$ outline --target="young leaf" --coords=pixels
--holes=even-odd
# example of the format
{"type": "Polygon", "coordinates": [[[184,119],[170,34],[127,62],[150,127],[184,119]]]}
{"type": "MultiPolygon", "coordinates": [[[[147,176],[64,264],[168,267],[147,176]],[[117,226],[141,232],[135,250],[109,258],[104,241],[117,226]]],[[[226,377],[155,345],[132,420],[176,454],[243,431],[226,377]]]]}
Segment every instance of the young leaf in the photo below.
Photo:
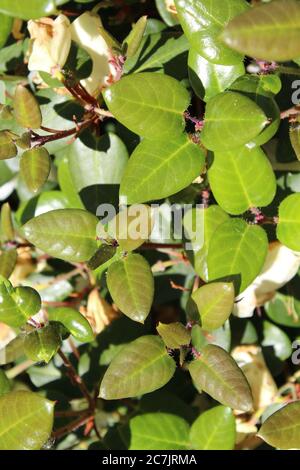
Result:
{"type": "Polygon", "coordinates": [[[9,132],[5,130],[1,130],[3,131],[0,131],[0,160],[4,160],[13,158],[17,156],[18,151],[16,146],[12,139],[12,138],[9,132]]]}
{"type": "Polygon", "coordinates": [[[249,385],[242,371],[237,365],[233,359],[226,351],[219,347],[212,344],[205,346],[200,357],[190,363],[189,370],[195,385],[199,392],[204,391],[222,404],[241,411],[247,412],[251,410],[253,406],[251,392],[249,385]]]}
{"type": "Polygon", "coordinates": [[[190,431],[190,440],[193,449],[200,450],[230,450],[234,449],[236,433],[235,418],[231,409],[223,406],[217,406],[202,413],[193,424],[190,431]]]}
{"type": "Polygon", "coordinates": [[[19,287],[13,288],[10,282],[5,280],[6,281],[0,283],[0,321],[12,327],[19,327],[25,324],[29,318],[35,315],[41,309],[41,299],[37,291],[30,287],[19,287]]]}
{"type": "Polygon", "coordinates": [[[178,12],[179,19],[185,34],[193,47],[200,54],[208,60],[214,63],[224,65],[233,65],[241,62],[242,56],[226,46],[220,41],[220,35],[228,22],[233,18],[249,8],[248,4],[243,0],[223,0],[221,3],[220,0],[175,0],[175,4],[178,12]]]}
{"type": "Polygon", "coordinates": [[[88,321],[81,313],[76,310],[72,308],[66,307],[61,307],[57,308],[48,308],[48,318],[50,322],[58,322],[62,324],[71,334],[74,338],[81,342],[90,342],[94,340],[94,336],[93,331],[88,321]]]}
{"type": "Polygon", "coordinates": [[[190,141],[186,135],[173,136],[171,140],[143,140],[135,150],[130,159],[126,169],[121,183],[120,192],[121,197],[127,197],[127,204],[140,203],[163,198],[176,193],[188,186],[195,178],[201,174],[204,166],[205,158],[203,150],[197,145],[190,141]]]}
{"type": "Polygon", "coordinates": [[[50,156],[48,152],[45,148],[34,148],[24,152],[21,158],[20,163],[20,174],[23,178],[29,190],[33,192],[37,192],[44,184],[47,180],[50,172],[51,165],[51,161],[50,156]]]}
{"type": "Polygon", "coordinates": [[[27,391],[15,391],[0,397],[0,448],[3,450],[39,450],[43,446],[50,436],[53,424],[53,420],[54,402],[48,400],[34,393],[27,391]]]}
{"type": "Polygon", "coordinates": [[[233,309],[235,296],[233,283],[215,282],[216,283],[207,284],[199,288],[193,293],[192,297],[198,308],[201,320],[201,325],[204,330],[213,330],[222,326],[229,317],[233,309]]]}
{"type": "Polygon", "coordinates": [[[15,233],[13,225],[11,210],[9,203],[4,203],[1,208],[1,227],[2,239],[12,241],[15,237],[15,233]]]}
{"type": "Polygon", "coordinates": [[[130,446],[130,450],[180,450],[189,448],[189,425],[185,420],[178,416],[165,413],[148,413],[140,416],[136,416],[131,419],[129,424],[131,436],[130,446]]]}
{"type": "Polygon", "coordinates": [[[164,386],[172,377],[175,371],[176,366],[174,360],[169,356],[165,347],[161,339],[155,336],[148,335],[139,338],[125,346],[112,361],[103,378],[100,389],[100,397],[106,400],[112,400],[140,395],[151,392],[164,386]]]}
{"type": "Polygon", "coordinates": [[[31,92],[25,87],[21,85],[18,85],[15,90],[14,103],[14,111],[15,117],[19,125],[26,128],[33,129],[39,129],[42,123],[42,117],[40,108],[35,98],[31,92]]]}
{"type": "Polygon", "coordinates": [[[143,323],[147,317],[150,311],[153,299],[154,291],[154,281],[150,266],[143,256],[136,254],[130,254],[122,259],[113,263],[109,268],[107,274],[107,282],[108,288],[113,300],[121,311],[131,319],[138,322],[143,323]]]}
{"type": "Polygon", "coordinates": [[[294,0],[277,0],[277,1],[265,4],[261,4],[233,18],[226,27],[222,36],[225,43],[233,49],[239,52],[250,56],[269,61],[288,61],[300,57],[300,6],[298,1],[294,0]]]}
{"type": "Polygon", "coordinates": [[[4,276],[3,277],[8,279],[11,275],[15,267],[17,260],[18,255],[17,254],[17,250],[13,248],[14,249],[9,249],[5,251],[0,252],[0,276],[4,276]]]}
{"type": "Polygon", "coordinates": [[[145,72],[137,74],[126,76],[103,92],[103,96],[109,109],[118,121],[134,132],[150,139],[158,137],[161,139],[173,138],[175,133],[180,133],[184,128],[184,123],[183,114],[189,105],[190,99],[188,91],[175,79],[166,75],[145,72]]]}
{"type": "Polygon", "coordinates": [[[235,148],[240,147],[258,136],[267,124],[267,118],[263,110],[247,97],[239,93],[227,91],[216,96],[209,101],[206,108],[204,127],[201,135],[201,139],[203,143],[208,149],[217,151],[231,150],[235,148]]]}
{"type": "Polygon", "coordinates": [[[36,330],[26,335],[24,339],[24,351],[28,358],[36,362],[43,362],[48,363],[51,359],[56,353],[61,345],[62,340],[59,333],[59,329],[57,325],[50,324],[42,328],[36,330]]]}
{"type": "Polygon", "coordinates": [[[258,275],[263,267],[267,255],[268,247],[268,239],[265,231],[260,226],[249,225],[241,219],[232,219],[218,227],[213,236],[209,244],[207,264],[208,264],[208,277],[210,281],[220,279],[233,281],[235,283],[236,293],[244,291],[258,275]]]}
{"type": "Polygon", "coordinates": [[[0,0],[0,11],[8,15],[26,20],[35,19],[45,16],[49,16],[57,13],[57,6],[67,2],[67,0],[26,0],[26,2],[21,2],[18,0],[0,0]]]}
{"type": "Polygon", "coordinates": [[[179,322],[168,323],[170,324],[159,323],[157,327],[157,331],[163,340],[166,346],[171,349],[178,349],[182,346],[190,344],[191,338],[191,334],[189,330],[185,328],[183,324],[179,322]]]}
{"type": "Polygon", "coordinates": [[[189,52],[188,64],[189,68],[189,75],[191,83],[196,94],[206,102],[218,94],[225,91],[236,79],[245,73],[244,65],[242,59],[239,63],[232,65],[225,65],[215,64],[202,57],[193,47],[189,52]]]}
{"type": "Polygon", "coordinates": [[[84,262],[90,259],[97,249],[96,230],[98,219],[92,214],[86,211],[78,209],[63,209],[61,210],[54,210],[41,215],[30,220],[22,227],[21,232],[24,237],[38,248],[52,256],[68,261],[75,262],[84,262]]]}
{"type": "Polygon", "coordinates": [[[283,450],[296,449],[300,449],[300,401],[295,401],[284,406],[274,413],[265,421],[259,431],[258,436],[260,437],[270,445],[283,450]]]}
{"type": "Polygon", "coordinates": [[[139,48],[146,28],[147,22],[147,16],[142,16],[132,28],[131,32],[130,33],[124,41],[122,45],[126,47],[125,51],[126,57],[129,58],[135,55],[139,48]]]}
{"type": "Polygon", "coordinates": [[[279,221],[277,227],[277,236],[279,241],[291,249],[296,251],[300,251],[300,194],[296,193],[289,196],[283,200],[279,207],[279,221]]]}
{"type": "Polygon", "coordinates": [[[251,208],[256,207],[264,207],[270,204],[275,197],[277,185],[275,175],[270,162],[262,150],[258,147],[254,148],[241,147],[233,150],[225,151],[218,150],[214,154],[214,158],[213,163],[208,172],[209,182],[215,198],[220,206],[227,212],[234,215],[239,215],[251,208]]]}

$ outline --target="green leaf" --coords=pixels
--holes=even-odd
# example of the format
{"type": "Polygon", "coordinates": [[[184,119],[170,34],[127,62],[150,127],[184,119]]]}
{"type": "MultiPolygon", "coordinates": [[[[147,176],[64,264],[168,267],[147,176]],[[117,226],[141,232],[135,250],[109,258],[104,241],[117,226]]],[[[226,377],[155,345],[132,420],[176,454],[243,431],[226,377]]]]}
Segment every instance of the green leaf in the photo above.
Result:
{"type": "Polygon", "coordinates": [[[274,349],[275,356],[282,361],[284,361],[289,358],[292,354],[292,347],[291,342],[287,334],[279,328],[273,324],[267,321],[263,321],[263,332],[264,338],[261,344],[267,347],[273,347],[274,349]]]}
{"type": "Polygon", "coordinates": [[[291,144],[296,155],[298,160],[300,161],[300,124],[298,123],[293,123],[295,124],[291,124],[290,127],[289,133],[291,144]]]}
{"type": "Polygon", "coordinates": [[[201,287],[194,292],[192,296],[198,308],[201,320],[201,325],[204,330],[213,330],[222,326],[229,317],[233,309],[235,296],[233,283],[229,283],[215,282],[216,283],[207,284],[201,287]]]}
{"type": "Polygon", "coordinates": [[[281,325],[290,327],[295,328],[300,328],[300,301],[292,296],[287,296],[280,293],[276,293],[276,296],[269,302],[264,306],[268,317],[276,323],[281,325]]]}
{"type": "Polygon", "coordinates": [[[4,131],[0,131],[0,160],[4,160],[8,159],[13,158],[17,155],[18,151],[16,146],[8,130],[2,130],[4,131]]]}
{"type": "Polygon", "coordinates": [[[0,276],[2,276],[8,279],[11,275],[15,267],[17,260],[18,256],[17,254],[17,250],[13,248],[14,249],[9,249],[1,252],[0,255],[0,276]]]}
{"type": "Polygon", "coordinates": [[[116,247],[109,245],[103,244],[96,252],[88,262],[87,264],[90,269],[94,270],[103,265],[109,261],[116,255],[117,249],[116,247]]]}
{"type": "Polygon", "coordinates": [[[298,1],[294,0],[277,0],[279,1],[259,5],[233,18],[226,27],[223,34],[223,39],[226,45],[239,52],[254,57],[270,61],[287,61],[300,57],[300,5],[298,1]]]}
{"type": "Polygon", "coordinates": [[[237,15],[243,12],[249,8],[248,4],[243,0],[223,0],[221,3],[220,0],[175,0],[175,4],[178,12],[179,19],[185,34],[193,47],[197,52],[208,60],[214,63],[224,65],[231,65],[239,63],[243,56],[224,45],[220,39],[220,35],[228,22],[237,15]]]}
{"type": "Polygon", "coordinates": [[[280,241],[289,248],[296,251],[300,251],[300,194],[298,193],[289,196],[283,200],[279,207],[279,221],[277,227],[277,236],[280,241]]]}
{"type": "Polygon", "coordinates": [[[45,148],[34,148],[24,152],[21,158],[20,163],[20,173],[30,191],[35,192],[39,191],[42,186],[44,185],[48,178],[50,171],[51,165],[51,161],[50,156],[48,152],[45,148]]]}
{"type": "Polygon", "coordinates": [[[197,95],[206,102],[218,94],[225,91],[237,78],[245,73],[245,68],[241,59],[240,63],[232,65],[225,65],[215,64],[202,57],[193,47],[189,52],[188,64],[189,68],[189,75],[192,86],[197,95]]]}
{"type": "Polygon", "coordinates": [[[262,270],[266,257],[268,249],[268,239],[265,231],[260,226],[249,225],[244,221],[240,219],[231,219],[218,227],[213,236],[209,244],[207,264],[208,264],[208,277],[210,281],[220,279],[233,281],[235,283],[236,293],[244,291],[252,282],[262,270]]]}
{"type": "Polygon", "coordinates": [[[71,334],[76,339],[81,342],[90,342],[94,340],[94,336],[93,331],[88,321],[81,313],[76,310],[72,308],[66,307],[61,307],[57,308],[48,308],[48,318],[50,322],[58,322],[62,324],[71,334]]]}
{"type": "Polygon", "coordinates": [[[23,338],[22,336],[17,336],[17,337],[10,341],[5,347],[0,350],[0,365],[3,365],[11,363],[15,361],[24,355],[24,351],[23,338]]]}
{"type": "Polygon", "coordinates": [[[0,237],[4,240],[12,241],[15,237],[15,233],[13,225],[11,210],[9,203],[4,203],[1,208],[1,231],[2,237],[0,237]]]}
{"type": "Polygon", "coordinates": [[[51,211],[29,220],[21,229],[22,235],[39,249],[54,257],[73,262],[84,262],[90,259],[97,250],[96,231],[98,220],[94,215],[86,211],[78,209],[63,209],[51,211]]]}
{"type": "Polygon", "coordinates": [[[126,76],[103,92],[103,96],[108,107],[116,119],[132,131],[145,137],[150,138],[154,138],[158,137],[162,139],[170,137],[174,138],[174,133],[180,133],[184,128],[184,123],[183,114],[189,105],[190,99],[188,91],[176,80],[170,76],[147,72],[126,76]]]}
{"type": "Polygon", "coordinates": [[[13,24],[13,18],[7,15],[1,14],[0,15],[0,48],[2,48],[5,44],[11,32],[13,24]]]}
{"type": "Polygon", "coordinates": [[[178,416],[166,413],[149,413],[133,417],[129,423],[131,438],[129,450],[180,450],[189,448],[189,425],[185,420],[178,416]]]}
{"type": "Polygon", "coordinates": [[[120,192],[120,197],[127,197],[127,203],[130,204],[145,202],[166,197],[176,193],[188,186],[203,170],[205,159],[203,150],[197,145],[190,141],[188,137],[184,135],[179,135],[169,140],[143,140],[135,150],[132,155],[127,166],[121,183],[120,192]]]}
{"type": "Polygon", "coordinates": [[[150,266],[143,256],[136,254],[130,254],[122,259],[113,263],[109,268],[107,274],[107,282],[108,288],[113,300],[121,311],[131,319],[138,322],[143,323],[147,317],[150,311],[154,294],[154,281],[150,266]]]}
{"type": "Polygon", "coordinates": [[[21,126],[26,128],[35,129],[39,129],[42,123],[42,117],[40,108],[33,94],[25,87],[19,84],[16,88],[14,98],[14,112],[17,123],[21,126]]]}
{"type": "Polygon", "coordinates": [[[164,21],[168,26],[173,26],[177,24],[178,24],[178,19],[176,13],[172,14],[172,12],[167,8],[167,4],[166,0],[155,0],[156,7],[160,15],[164,21]]]}
{"type": "MultiPolygon", "coordinates": [[[[58,174],[57,174],[59,186],[69,202],[71,208],[83,209],[84,207],[73,182],[69,166],[69,162],[68,158],[63,158],[58,165],[58,174]]],[[[65,154],[64,150],[63,151],[65,154]]]]}
{"type": "Polygon", "coordinates": [[[100,397],[107,400],[112,400],[129,397],[133,397],[151,392],[164,386],[170,380],[174,373],[176,366],[174,360],[169,356],[165,347],[161,339],[155,336],[148,335],[139,338],[125,346],[112,361],[103,378],[100,389],[100,397]]]}
{"type": "Polygon", "coordinates": [[[11,384],[7,376],[4,371],[5,370],[0,369],[0,397],[8,393],[11,389],[11,384]]]}
{"type": "Polygon", "coordinates": [[[48,363],[51,359],[57,352],[62,342],[61,337],[59,333],[59,329],[57,325],[50,324],[42,328],[36,330],[26,335],[24,339],[24,351],[28,358],[36,362],[44,362],[48,363]]]}
{"type": "Polygon", "coordinates": [[[275,175],[273,171],[272,166],[265,154],[259,147],[251,148],[245,147],[241,147],[236,149],[228,151],[215,151],[214,156],[213,163],[208,172],[208,176],[210,185],[215,198],[219,205],[227,212],[234,215],[239,215],[251,208],[256,207],[264,207],[270,204],[275,196],[277,187],[275,175]]]}
{"type": "Polygon", "coordinates": [[[268,418],[265,421],[259,431],[258,436],[260,437],[270,445],[283,450],[296,449],[300,449],[300,401],[295,401],[282,407],[268,418]]]}
{"type": "Polygon", "coordinates": [[[184,225],[189,237],[191,237],[190,233],[192,233],[193,229],[190,225],[190,221],[194,219],[196,224],[194,228],[195,234],[203,232],[203,246],[200,247],[195,244],[195,239],[191,238],[194,251],[194,264],[197,274],[206,281],[208,280],[207,256],[209,243],[217,227],[223,223],[229,220],[229,216],[218,205],[213,205],[207,208],[202,208],[192,209],[192,217],[184,217],[184,225]]]}
{"type": "Polygon", "coordinates": [[[233,359],[226,351],[219,347],[214,345],[208,345],[204,348],[200,357],[189,364],[189,370],[195,385],[199,392],[203,391],[207,393],[213,398],[222,404],[238,410],[247,412],[251,410],[253,405],[250,387],[242,371],[237,365],[233,359]]]}
{"type": "Polygon", "coordinates": [[[74,143],[69,148],[69,167],[72,178],[77,191],[81,191],[85,188],[95,185],[119,185],[126,165],[128,161],[128,153],[124,144],[120,138],[113,133],[109,133],[99,138],[92,135],[76,139],[74,143]]]}
{"type": "Polygon", "coordinates": [[[0,0],[0,11],[7,15],[8,15],[26,20],[35,19],[45,16],[50,16],[57,13],[57,6],[67,3],[68,0],[26,0],[26,2],[21,2],[18,0],[0,0]]]}
{"type": "Polygon", "coordinates": [[[39,450],[43,446],[50,436],[53,424],[53,420],[54,402],[48,400],[34,393],[27,391],[15,391],[0,397],[0,448],[3,450],[39,450]]]}
{"type": "Polygon", "coordinates": [[[258,136],[268,122],[265,114],[262,109],[251,100],[245,96],[239,93],[228,91],[216,96],[209,101],[206,108],[204,127],[201,136],[201,140],[206,147],[211,150],[232,150],[233,148],[240,147],[258,136]]]}
{"type": "Polygon", "coordinates": [[[183,324],[179,322],[175,322],[167,324],[159,323],[157,327],[157,331],[163,340],[166,346],[171,349],[178,349],[182,346],[189,345],[191,338],[191,333],[183,324]]]}
{"type": "Polygon", "coordinates": [[[37,291],[30,287],[19,287],[13,288],[9,281],[5,280],[0,283],[0,321],[3,322],[12,327],[19,327],[25,324],[29,318],[35,315],[41,309],[41,299],[37,291]]]}
{"type": "Polygon", "coordinates": [[[235,419],[231,409],[223,406],[217,406],[202,413],[193,424],[190,431],[190,440],[193,449],[200,450],[233,450],[235,443],[236,432],[235,419]]]}
{"type": "Polygon", "coordinates": [[[125,54],[127,58],[129,58],[135,55],[139,48],[146,28],[147,22],[147,16],[142,16],[136,23],[132,28],[131,32],[123,42],[123,47],[125,47],[125,54]]]}

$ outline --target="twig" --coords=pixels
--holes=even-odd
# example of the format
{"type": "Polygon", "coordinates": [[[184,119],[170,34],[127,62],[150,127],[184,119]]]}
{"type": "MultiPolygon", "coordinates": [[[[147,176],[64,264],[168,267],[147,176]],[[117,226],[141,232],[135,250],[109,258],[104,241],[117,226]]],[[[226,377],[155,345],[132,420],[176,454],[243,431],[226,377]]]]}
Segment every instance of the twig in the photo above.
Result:
{"type": "Polygon", "coordinates": [[[35,364],[35,362],[31,360],[27,360],[17,365],[6,372],[7,378],[12,379],[13,379],[25,371],[30,367],[35,364]]]}

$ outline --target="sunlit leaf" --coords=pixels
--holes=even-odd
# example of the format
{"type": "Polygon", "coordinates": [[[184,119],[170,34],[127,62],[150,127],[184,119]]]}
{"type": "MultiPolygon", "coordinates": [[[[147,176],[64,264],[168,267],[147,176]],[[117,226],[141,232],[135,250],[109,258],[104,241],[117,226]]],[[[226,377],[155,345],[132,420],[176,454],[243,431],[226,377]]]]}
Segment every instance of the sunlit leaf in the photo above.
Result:
{"type": "Polygon", "coordinates": [[[17,260],[17,250],[15,249],[11,249],[0,252],[0,276],[2,276],[8,279],[11,275],[15,267],[17,260]]]}
{"type": "Polygon", "coordinates": [[[173,349],[177,349],[181,347],[190,343],[191,339],[191,334],[189,330],[185,328],[183,324],[179,322],[174,322],[166,324],[160,322],[157,327],[157,331],[162,338],[167,347],[173,349]]]}
{"type": "Polygon", "coordinates": [[[296,193],[289,196],[283,200],[279,207],[279,221],[277,227],[277,236],[280,241],[285,245],[291,249],[296,251],[300,251],[300,194],[296,193]]]}
{"type": "Polygon", "coordinates": [[[81,313],[74,309],[69,307],[60,307],[56,308],[48,308],[48,318],[50,322],[58,322],[64,325],[67,330],[80,342],[89,342],[93,341],[94,337],[92,329],[89,323],[85,317],[81,313]]]}
{"type": "Polygon", "coordinates": [[[57,325],[50,324],[42,328],[37,329],[30,333],[25,335],[24,342],[24,351],[28,358],[36,362],[44,362],[48,363],[58,350],[61,344],[61,337],[57,325]]]}
{"type": "Polygon", "coordinates": [[[20,163],[20,173],[24,180],[28,188],[33,192],[37,192],[44,184],[47,180],[50,172],[51,165],[51,161],[50,156],[48,152],[45,148],[34,148],[24,152],[21,158],[20,163]]]}
{"type": "Polygon", "coordinates": [[[28,128],[32,129],[36,129],[40,128],[42,121],[42,117],[40,108],[33,94],[25,87],[21,85],[18,85],[15,90],[14,103],[14,111],[15,117],[19,125],[28,128]]]}
{"type": "Polygon", "coordinates": [[[193,449],[200,450],[231,450],[234,448],[236,431],[235,426],[235,419],[231,409],[223,406],[218,406],[202,413],[193,424],[190,431],[190,439],[193,449]]]}
{"type": "Polygon", "coordinates": [[[0,284],[0,321],[5,323],[10,326],[15,327],[19,327],[25,324],[29,318],[35,315],[41,309],[41,300],[37,291],[33,288],[20,286],[20,287],[13,288],[10,282],[6,280],[0,284]]]}

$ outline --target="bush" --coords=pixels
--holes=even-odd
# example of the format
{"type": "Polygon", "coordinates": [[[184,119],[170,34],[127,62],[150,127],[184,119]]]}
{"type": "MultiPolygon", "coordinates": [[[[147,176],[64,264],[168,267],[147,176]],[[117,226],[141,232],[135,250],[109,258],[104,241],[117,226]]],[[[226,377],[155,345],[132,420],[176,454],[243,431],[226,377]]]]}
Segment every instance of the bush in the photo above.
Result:
{"type": "Polygon", "coordinates": [[[298,96],[300,69],[300,4],[298,0],[251,1],[239,0],[176,0],[96,2],[57,0],[0,0],[0,128],[0,188],[1,210],[0,291],[0,449],[127,449],[136,450],[300,448],[299,302],[300,232],[300,116],[298,96]]]}

